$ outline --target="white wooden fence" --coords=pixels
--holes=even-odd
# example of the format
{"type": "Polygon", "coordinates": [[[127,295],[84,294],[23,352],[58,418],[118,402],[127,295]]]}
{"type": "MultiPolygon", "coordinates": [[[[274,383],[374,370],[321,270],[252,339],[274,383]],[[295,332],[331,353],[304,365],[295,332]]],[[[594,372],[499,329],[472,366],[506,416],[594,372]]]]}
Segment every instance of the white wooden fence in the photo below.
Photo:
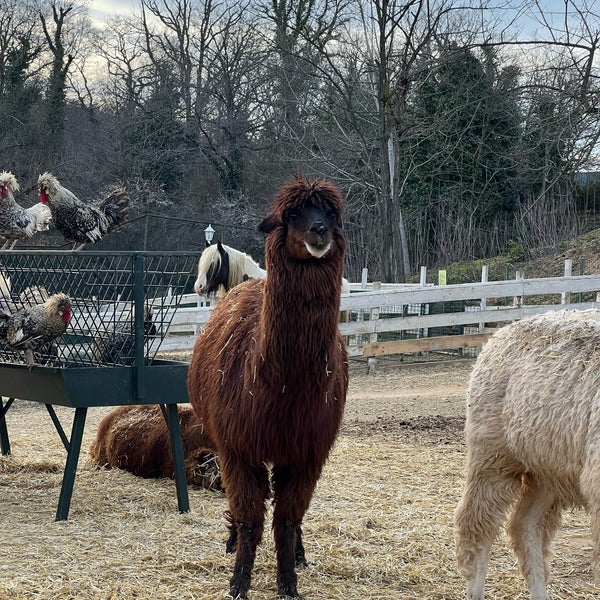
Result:
{"type": "MultiPolygon", "coordinates": [[[[350,357],[372,357],[385,355],[479,347],[488,339],[498,325],[541,312],[564,309],[588,309],[596,306],[596,294],[600,289],[600,275],[569,276],[487,282],[485,269],[482,283],[444,285],[404,284],[378,286],[374,284],[367,285],[351,284],[351,293],[342,295],[340,310],[351,312],[353,320],[339,324],[341,333],[346,337],[350,357]],[[461,333],[453,335],[438,335],[436,329],[449,327],[460,329],[461,333]],[[584,294],[595,301],[571,302],[580,294],[584,294]],[[441,313],[430,309],[450,302],[441,313]]],[[[184,297],[174,315],[167,335],[160,347],[160,351],[178,351],[192,348],[199,330],[208,321],[212,307],[199,305],[199,299],[195,294],[184,297]]],[[[568,264],[564,271],[569,272],[568,264]]]]}

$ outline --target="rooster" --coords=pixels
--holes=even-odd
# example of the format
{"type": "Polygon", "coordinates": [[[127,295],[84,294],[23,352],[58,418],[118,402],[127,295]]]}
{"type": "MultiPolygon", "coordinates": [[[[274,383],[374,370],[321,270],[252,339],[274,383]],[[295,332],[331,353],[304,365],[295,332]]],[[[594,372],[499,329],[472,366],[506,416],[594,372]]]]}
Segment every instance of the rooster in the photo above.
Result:
{"type": "Polygon", "coordinates": [[[48,206],[40,202],[29,208],[24,208],[15,202],[13,193],[18,191],[20,187],[15,176],[10,172],[1,172],[0,177],[0,235],[7,239],[1,249],[12,249],[18,240],[28,237],[32,237],[36,232],[48,230],[52,219],[51,212],[48,206]]]}
{"type": "Polygon", "coordinates": [[[70,299],[64,292],[52,295],[43,303],[21,309],[12,314],[4,309],[0,310],[0,338],[8,344],[12,349],[24,352],[26,365],[30,369],[36,364],[33,353],[64,334],[71,318],[71,304],[70,299]]]}
{"type": "Polygon", "coordinates": [[[47,205],[50,209],[55,227],[60,231],[65,238],[74,244],[72,250],[79,250],[88,243],[96,243],[117,227],[123,223],[129,211],[129,197],[124,190],[118,188],[96,206],[88,205],[79,200],[71,191],[63,187],[51,173],[45,173],[39,176],[38,185],[41,202],[47,205]]]}

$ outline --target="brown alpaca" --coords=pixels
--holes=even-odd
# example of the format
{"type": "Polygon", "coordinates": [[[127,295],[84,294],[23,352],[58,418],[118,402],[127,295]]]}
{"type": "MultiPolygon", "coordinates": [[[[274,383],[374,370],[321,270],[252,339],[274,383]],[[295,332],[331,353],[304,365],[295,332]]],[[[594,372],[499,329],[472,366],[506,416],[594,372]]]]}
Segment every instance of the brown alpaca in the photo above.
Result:
{"type": "MultiPolygon", "coordinates": [[[[127,470],[135,475],[148,478],[174,477],[174,470],[168,428],[164,417],[159,407],[155,405],[119,406],[105,416],[100,423],[96,436],[89,449],[92,460],[99,465],[127,470]]],[[[184,460],[187,482],[209,489],[222,491],[219,465],[212,442],[197,419],[191,406],[180,405],[178,408],[184,452],[184,460]]]]}
{"type": "Polygon", "coordinates": [[[227,548],[237,553],[229,594],[234,598],[247,598],[256,551],[264,530],[266,501],[270,494],[269,473],[266,465],[270,465],[274,509],[273,526],[278,568],[277,581],[280,597],[299,598],[295,565],[305,563],[300,536],[300,526],[340,426],[348,385],[347,352],[338,330],[340,291],[346,241],[341,227],[342,199],[336,187],[325,181],[310,182],[300,176],[281,189],[259,230],[267,234],[265,250],[267,279],[254,279],[236,286],[217,306],[195,345],[188,377],[188,389],[192,405],[216,447],[221,463],[223,482],[228,500],[231,534],[227,548]]]}

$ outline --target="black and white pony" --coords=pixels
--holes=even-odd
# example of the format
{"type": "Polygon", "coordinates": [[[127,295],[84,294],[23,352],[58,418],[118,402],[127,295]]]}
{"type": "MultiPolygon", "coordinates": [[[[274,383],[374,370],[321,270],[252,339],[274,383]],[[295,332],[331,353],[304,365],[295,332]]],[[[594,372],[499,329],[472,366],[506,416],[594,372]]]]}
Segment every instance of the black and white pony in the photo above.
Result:
{"type": "MultiPolygon", "coordinates": [[[[208,245],[201,254],[198,265],[198,275],[193,289],[199,296],[206,297],[212,296],[218,298],[223,296],[238,284],[249,279],[256,278],[265,279],[266,272],[250,255],[217,241],[217,245],[208,245]]],[[[342,293],[350,293],[349,281],[345,278],[341,278],[342,293]]],[[[340,321],[345,322],[350,320],[349,315],[344,311],[341,316],[340,321]]]]}
{"type": "Polygon", "coordinates": [[[198,265],[198,276],[194,286],[195,292],[201,296],[222,296],[238,284],[248,279],[255,278],[265,279],[267,270],[262,269],[256,261],[249,255],[217,241],[217,245],[208,245],[202,253],[198,265]]]}

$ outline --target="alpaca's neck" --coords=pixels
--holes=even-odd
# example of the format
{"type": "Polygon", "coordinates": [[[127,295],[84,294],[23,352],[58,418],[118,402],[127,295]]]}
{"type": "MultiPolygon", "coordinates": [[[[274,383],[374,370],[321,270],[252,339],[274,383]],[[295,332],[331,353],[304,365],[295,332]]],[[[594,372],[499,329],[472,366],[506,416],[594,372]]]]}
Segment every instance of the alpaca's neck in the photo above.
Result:
{"type": "Polygon", "coordinates": [[[267,363],[271,363],[282,377],[284,369],[297,374],[306,369],[314,369],[313,363],[326,361],[337,341],[340,295],[341,270],[334,265],[309,264],[300,266],[296,265],[288,269],[270,268],[265,283],[263,305],[261,317],[262,325],[261,353],[267,363]]]}

